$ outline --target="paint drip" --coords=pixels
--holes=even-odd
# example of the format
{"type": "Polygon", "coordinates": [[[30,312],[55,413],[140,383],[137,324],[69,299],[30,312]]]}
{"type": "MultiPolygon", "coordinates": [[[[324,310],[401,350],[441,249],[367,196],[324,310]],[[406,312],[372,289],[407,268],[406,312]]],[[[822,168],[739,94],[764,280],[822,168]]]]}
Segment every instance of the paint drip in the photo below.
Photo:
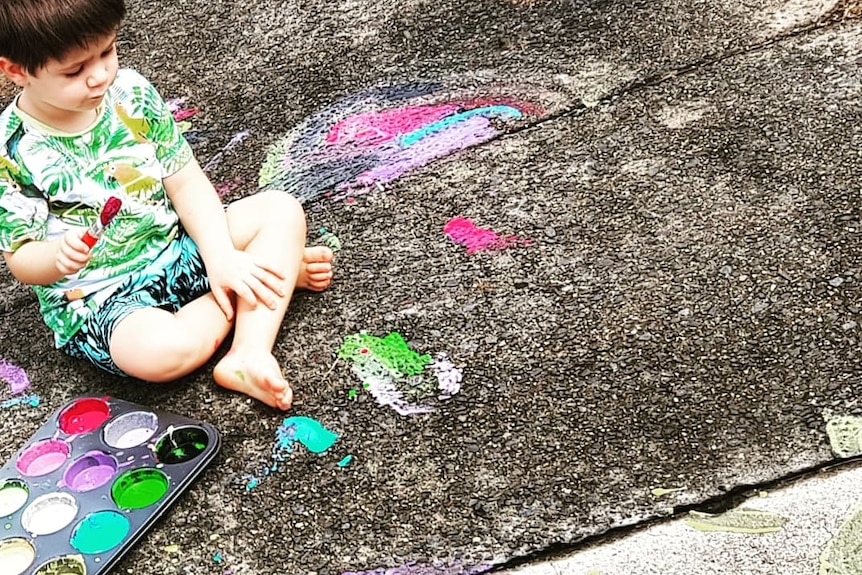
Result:
{"type": "Polygon", "coordinates": [[[448,399],[461,390],[462,371],[449,361],[445,353],[438,353],[432,361],[430,355],[417,353],[411,349],[399,333],[393,332],[382,338],[365,333],[347,336],[338,353],[339,357],[351,363],[353,372],[359,377],[363,385],[380,405],[390,407],[402,415],[417,415],[434,411],[428,400],[436,394],[438,399],[448,399]]]}
{"type": "Polygon", "coordinates": [[[490,93],[478,94],[482,87],[473,85],[460,87],[440,82],[417,83],[374,87],[347,97],[317,112],[295,127],[270,147],[260,171],[258,183],[261,188],[283,190],[306,202],[326,196],[332,199],[345,199],[375,189],[433,161],[497,137],[509,126],[544,113],[539,107],[507,94],[517,92],[515,87],[484,87],[490,93]]]}
{"type": "Polygon", "coordinates": [[[318,241],[322,243],[328,247],[334,252],[340,251],[342,247],[341,240],[333,233],[327,230],[327,228],[320,228],[319,232],[320,236],[318,241]]]}
{"type": "Polygon", "coordinates": [[[466,247],[468,255],[477,251],[500,250],[515,246],[529,245],[531,240],[512,235],[508,236],[501,236],[491,229],[477,227],[469,218],[457,217],[448,221],[443,228],[444,233],[453,241],[466,247]]]}
{"type": "Polygon", "coordinates": [[[245,475],[241,478],[247,491],[257,487],[263,478],[277,471],[282,463],[287,460],[294,450],[294,446],[297,441],[313,453],[319,454],[328,450],[337,440],[338,434],[329,430],[318,421],[313,418],[301,416],[293,416],[284,419],[276,431],[276,442],[272,449],[271,456],[271,463],[261,468],[254,474],[245,475]]]}
{"type": "Polygon", "coordinates": [[[23,395],[10,398],[0,403],[0,408],[8,408],[20,405],[26,405],[32,407],[38,407],[41,400],[40,396],[35,394],[30,394],[28,395],[23,395]]]}

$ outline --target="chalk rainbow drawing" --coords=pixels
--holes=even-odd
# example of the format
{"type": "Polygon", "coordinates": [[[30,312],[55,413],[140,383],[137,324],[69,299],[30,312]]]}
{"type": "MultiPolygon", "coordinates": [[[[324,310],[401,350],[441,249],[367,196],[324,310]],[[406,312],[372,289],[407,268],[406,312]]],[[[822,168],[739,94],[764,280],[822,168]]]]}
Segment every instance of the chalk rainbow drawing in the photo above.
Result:
{"type": "Polygon", "coordinates": [[[241,480],[248,491],[258,486],[263,478],[278,470],[280,465],[293,453],[296,441],[300,443],[313,453],[320,454],[329,449],[337,440],[338,434],[331,431],[313,418],[302,416],[293,416],[284,419],[276,431],[276,440],[271,452],[271,462],[257,470],[256,474],[249,474],[242,476],[241,480]]]}
{"type": "Polygon", "coordinates": [[[444,233],[453,241],[465,246],[468,254],[478,251],[491,250],[501,250],[509,247],[521,245],[529,245],[531,240],[513,235],[501,236],[490,229],[477,227],[469,218],[457,217],[449,220],[443,229],[444,233]]]}
{"type": "Polygon", "coordinates": [[[506,95],[519,91],[515,87],[477,86],[460,87],[442,82],[418,82],[409,84],[374,87],[347,97],[316,112],[270,146],[259,174],[258,187],[283,190],[306,202],[326,195],[333,199],[344,199],[383,185],[432,161],[487,141],[503,133],[505,126],[513,126],[545,114],[543,108],[516,96],[506,95]]]}
{"type": "Polygon", "coordinates": [[[438,400],[445,400],[460,392],[462,379],[462,370],[456,367],[442,351],[433,358],[427,354],[421,355],[411,349],[399,333],[393,332],[381,338],[365,333],[354,334],[346,337],[338,353],[338,357],[351,363],[353,372],[361,379],[362,385],[381,406],[389,406],[401,415],[415,415],[433,412],[434,408],[429,401],[436,394],[438,400]],[[434,386],[427,375],[429,370],[433,374],[434,386]]]}

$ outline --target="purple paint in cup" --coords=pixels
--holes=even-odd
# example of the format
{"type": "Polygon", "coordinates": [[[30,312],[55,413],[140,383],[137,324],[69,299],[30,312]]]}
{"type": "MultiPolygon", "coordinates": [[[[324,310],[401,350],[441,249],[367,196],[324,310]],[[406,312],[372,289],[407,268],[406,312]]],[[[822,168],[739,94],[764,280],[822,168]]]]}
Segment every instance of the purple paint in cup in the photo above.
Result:
{"type": "Polygon", "coordinates": [[[24,475],[30,477],[36,477],[48,474],[60,468],[70,456],[70,445],[64,441],[57,439],[49,439],[36,442],[27,448],[19,457],[16,463],[17,469],[24,475]]]}
{"type": "Polygon", "coordinates": [[[115,474],[118,468],[118,464],[115,458],[101,451],[91,451],[78,458],[68,467],[63,476],[63,483],[72,490],[76,492],[84,492],[91,491],[109,482],[115,474]]]}

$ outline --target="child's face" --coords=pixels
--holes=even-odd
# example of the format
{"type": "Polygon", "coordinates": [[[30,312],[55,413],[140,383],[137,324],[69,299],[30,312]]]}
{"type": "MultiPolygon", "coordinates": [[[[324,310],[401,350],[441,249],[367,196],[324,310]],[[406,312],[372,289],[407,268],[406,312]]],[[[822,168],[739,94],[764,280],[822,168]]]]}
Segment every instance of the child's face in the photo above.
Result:
{"type": "Polygon", "coordinates": [[[75,116],[85,113],[90,113],[100,105],[107,90],[114,81],[118,67],[118,59],[116,49],[116,33],[93,41],[86,49],[75,49],[60,60],[51,60],[33,74],[22,71],[19,77],[11,77],[23,89],[22,98],[26,98],[28,106],[43,115],[45,119],[75,116]]]}

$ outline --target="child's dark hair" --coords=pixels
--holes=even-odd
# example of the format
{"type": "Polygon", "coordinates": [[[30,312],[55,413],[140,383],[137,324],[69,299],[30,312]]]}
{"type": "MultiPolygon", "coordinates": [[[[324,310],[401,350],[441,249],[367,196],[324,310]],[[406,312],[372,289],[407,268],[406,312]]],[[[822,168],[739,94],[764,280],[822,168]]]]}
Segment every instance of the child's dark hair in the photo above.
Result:
{"type": "Polygon", "coordinates": [[[60,60],[73,50],[79,48],[86,48],[95,40],[115,32],[126,15],[125,0],[0,0],[0,55],[23,67],[27,72],[33,74],[50,60],[60,60]]]}

